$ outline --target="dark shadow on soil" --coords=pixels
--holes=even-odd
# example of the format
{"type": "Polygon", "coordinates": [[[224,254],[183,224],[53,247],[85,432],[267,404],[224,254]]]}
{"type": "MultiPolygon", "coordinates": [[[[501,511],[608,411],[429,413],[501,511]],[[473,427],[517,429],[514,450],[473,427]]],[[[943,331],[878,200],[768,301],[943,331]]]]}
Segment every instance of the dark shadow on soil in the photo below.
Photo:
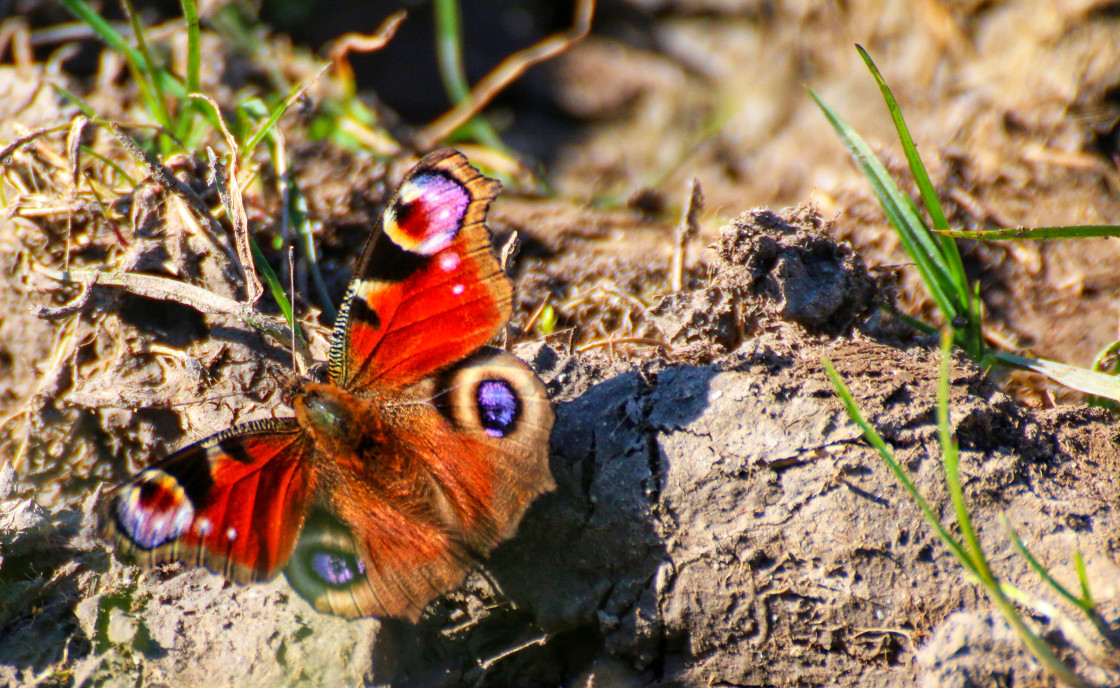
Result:
{"type": "MultiPolygon", "coordinates": [[[[585,672],[595,659],[603,656],[608,644],[627,645],[618,638],[640,632],[627,624],[654,600],[650,588],[668,553],[655,518],[662,489],[661,453],[651,433],[649,410],[660,401],[657,423],[683,427],[695,420],[706,408],[707,384],[715,374],[714,369],[683,366],[660,373],[686,394],[669,400],[656,398],[656,381],[634,370],[596,384],[574,400],[559,404],[552,440],[551,468],[559,488],[532,504],[515,538],[496,549],[485,565],[486,573],[501,591],[497,612],[486,615],[466,632],[449,636],[446,629],[455,622],[438,609],[428,622],[416,627],[401,623],[385,623],[378,639],[378,681],[387,680],[397,687],[456,685],[481,681],[480,685],[548,685],[585,672]]],[[[651,638],[651,656],[656,655],[656,638],[651,638]]]]}

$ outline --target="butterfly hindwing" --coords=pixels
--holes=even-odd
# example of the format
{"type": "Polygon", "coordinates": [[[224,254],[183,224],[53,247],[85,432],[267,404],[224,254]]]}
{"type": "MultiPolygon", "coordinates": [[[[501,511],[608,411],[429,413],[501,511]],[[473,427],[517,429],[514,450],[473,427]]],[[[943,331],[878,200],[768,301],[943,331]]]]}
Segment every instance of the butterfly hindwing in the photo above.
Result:
{"type": "Polygon", "coordinates": [[[285,572],[291,586],[319,610],[349,617],[367,616],[408,618],[415,621],[428,602],[458,585],[473,561],[465,548],[439,522],[418,520],[385,501],[365,502],[337,500],[331,511],[325,508],[313,510],[285,572]]]}
{"type": "Polygon", "coordinates": [[[525,510],[536,497],[555,488],[549,467],[549,438],[555,417],[544,385],[527,365],[512,355],[487,346],[418,387],[434,389],[433,404],[440,418],[426,424],[428,431],[417,457],[453,496],[464,528],[459,536],[476,551],[485,553],[502,540],[512,537],[525,510]]]}
{"type": "Polygon", "coordinates": [[[314,487],[307,454],[312,448],[294,419],[274,419],[243,424],[191,445],[150,466],[114,490],[101,502],[100,525],[102,534],[122,552],[145,566],[175,561],[204,566],[239,582],[271,579],[285,563],[295,546],[314,487]]]}
{"type": "Polygon", "coordinates": [[[347,389],[377,385],[380,389],[398,390],[471,353],[490,341],[510,317],[512,287],[491,248],[489,231],[484,224],[487,208],[500,189],[499,183],[482,175],[457,151],[444,150],[427,155],[405,177],[384,212],[380,226],[371,237],[346,296],[332,338],[330,365],[331,382],[347,389]]]}
{"type": "Polygon", "coordinates": [[[381,449],[392,457],[384,462],[370,461],[374,475],[360,465],[341,467],[347,475],[332,493],[323,513],[310,519],[286,573],[294,588],[323,610],[339,614],[416,617],[428,601],[458,585],[471,564],[513,533],[532,500],[555,487],[548,466],[548,438],[554,418],[544,387],[528,367],[510,354],[486,347],[433,378],[426,379],[401,396],[406,401],[401,415],[384,426],[381,449]]]}

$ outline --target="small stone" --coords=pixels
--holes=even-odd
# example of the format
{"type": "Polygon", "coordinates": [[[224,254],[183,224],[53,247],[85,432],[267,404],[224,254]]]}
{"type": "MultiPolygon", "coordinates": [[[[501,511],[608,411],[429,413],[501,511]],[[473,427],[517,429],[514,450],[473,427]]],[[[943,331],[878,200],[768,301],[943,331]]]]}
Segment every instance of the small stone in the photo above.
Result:
{"type": "Polygon", "coordinates": [[[114,608],[110,610],[107,632],[108,639],[112,644],[121,645],[131,644],[138,631],[138,624],[136,620],[120,609],[114,608]]]}
{"type": "Polygon", "coordinates": [[[11,498],[15,491],[16,477],[16,472],[9,462],[0,467],[0,501],[7,500],[11,498]]]}
{"type": "Polygon", "coordinates": [[[96,637],[97,622],[101,598],[99,594],[79,601],[74,610],[74,614],[78,621],[79,626],[88,639],[92,639],[96,637]]]}

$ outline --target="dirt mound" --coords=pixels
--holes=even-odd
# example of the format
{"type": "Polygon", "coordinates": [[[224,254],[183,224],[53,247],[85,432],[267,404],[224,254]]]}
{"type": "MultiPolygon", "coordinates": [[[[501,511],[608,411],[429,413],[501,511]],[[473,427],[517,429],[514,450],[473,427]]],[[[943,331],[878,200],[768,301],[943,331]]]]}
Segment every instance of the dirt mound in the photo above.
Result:
{"type": "MultiPolygon", "coordinates": [[[[675,322],[666,356],[622,357],[598,349],[576,352],[538,342],[515,349],[538,369],[558,404],[551,463],[559,488],[532,505],[516,538],[498,549],[462,589],[433,604],[419,627],[392,621],[350,623],[314,612],[280,580],[266,585],[236,586],[202,570],[177,568],[145,573],[121,565],[90,537],[90,506],[45,511],[5,473],[0,651],[0,680],[17,685],[34,675],[67,672],[98,684],[112,676],[194,683],[210,679],[237,685],[316,684],[368,680],[396,685],[690,685],[733,684],[928,685],[986,685],[992,670],[1016,687],[1047,681],[935,536],[875,453],[863,444],[822,372],[821,356],[828,356],[932,503],[947,505],[934,423],[936,355],[924,349],[897,349],[853,336],[812,341],[814,332],[842,330],[884,297],[852,251],[823,235],[814,216],[801,214],[799,224],[756,210],[725,229],[710,286],[667,297],[643,315],[660,330],[675,322]],[[734,314],[750,308],[772,325],[748,333],[734,314]],[[702,343],[708,363],[683,362],[702,343]]],[[[1119,529],[1116,436],[1105,413],[1080,409],[1036,414],[1019,406],[959,359],[951,383],[952,420],[961,444],[966,498],[998,575],[1029,595],[1048,595],[1021,557],[1014,556],[997,520],[1004,513],[1044,563],[1062,580],[1073,580],[1073,553],[1083,554],[1094,593],[1114,619],[1120,573],[1108,534],[1119,529]]],[[[1077,670],[1104,683],[1114,680],[1055,628],[1048,636],[1077,670]]]]}

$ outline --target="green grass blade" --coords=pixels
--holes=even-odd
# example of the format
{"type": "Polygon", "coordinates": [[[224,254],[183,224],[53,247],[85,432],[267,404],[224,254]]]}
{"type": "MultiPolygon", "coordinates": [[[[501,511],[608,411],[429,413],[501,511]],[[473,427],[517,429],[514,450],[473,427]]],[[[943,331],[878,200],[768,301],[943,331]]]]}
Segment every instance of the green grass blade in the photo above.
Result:
{"type": "Polygon", "coordinates": [[[919,507],[927,521],[934,529],[944,544],[951,550],[954,555],[972,574],[977,575],[970,558],[962,546],[942,525],[937,515],[922,496],[876,430],[866,421],[850,392],[827,357],[822,357],[822,364],[850,418],[864,434],[867,441],[875,448],[904,488],[919,507]]]}
{"type": "Polygon", "coordinates": [[[1091,369],[1095,372],[1100,372],[1115,375],[1120,374],[1120,368],[1117,367],[1117,357],[1120,350],[1120,340],[1115,340],[1098,352],[1095,357],[1091,369]],[[1115,368],[1111,371],[1106,370],[1107,365],[1115,368]]]}
{"type": "MultiPolygon", "coordinates": [[[[91,28],[103,42],[123,56],[135,76],[143,97],[153,115],[164,109],[157,104],[148,82],[142,75],[143,56],[108,22],[95,12],[82,0],[59,0],[68,11],[91,28]]],[[[186,98],[187,91],[184,85],[165,69],[157,69],[150,74],[152,83],[158,84],[165,95],[180,101],[186,98]]],[[[171,129],[167,123],[160,122],[170,133],[171,129]]],[[[217,128],[216,119],[210,122],[217,128]]]]}
{"type": "Polygon", "coordinates": [[[1001,586],[990,570],[971,525],[959,486],[959,462],[955,444],[952,439],[948,422],[948,355],[952,337],[946,333],[942,346],[942,371],[939,377],[938,404],[938,424],[942,440],[947,480],[956,481],[955,491],[950,484],[959,524],[969,541],[974,557],[942,525],[936,514],[925,501],[879,435],[862,416],[852,396],[827,358],[822,358],[824,367],[852,420],[861,428],[866,438],[877,450],[921,510],[927,521],[969,574],[979,580],[992,602],[1004,617],[1028,651],[1057,679],[1070,686],[1088,688],[1088,684],[1063,664],[1047,644],[1027,627],[1021,615],[1002,590],[1001,586]]]}
{"type": "Polygon", "coordinates": [[[165,128],[170,129],[169,120],[165,121],[159,120],[160,107],[152,91],[151,84],[144,76],[143,64],[144,58],[140,52],[130,46],[126,40],[112,25],[97,14],[82,0],[61,0],[64,6],[81,21],[85,23],[107,44],[122,54],[140,90],[141,95],[149,110],[165,128]]]}
{"type": "Polygon", "coordinates": [[[839,136],[855,162],[865,174],[889,221],[896,227],[900,239],[908,255],[914,260],[915,266],[946,322],[952,322],[957,316],[967,316],[968,312],[961,312],[949,295],[956,291],[950,271],[924,224],[914,211],[913,203],[899,189],[869,146],[856,132],[810,89],[811,95],[839,136]]]}
{"type": "MultiPolygon", "coordinates": [[[[824,110],[827,117],[857,163],[872,182],[877,191],[882,189],[898,216],[905,220],[898,225],[910,234],[910,241],[923,247],[924,251],[943,273],[949,275],[949,268],[945,264],[932,234],[916,211],[916,207],[908,195],[901,192],[892,178],[868,144],[836,113],[819,99],[814,92],[810,91],[811,95],[824,110]]],[[[884,201],[884,196],[879,196],[880,203],[884,201]]]]}
{"type": "Polygon", "coordinates": [[[926,334],[934,334],[940,331],[937,327],[928,324],[923,321],[891,308],[885,308],[893,317],[897,318],[912,328],[919,332],[926,334]]]}
{"type": "Polygon", "coordinates": [[[93,109],[81,98],[64,87],[51,80],[49,84],[56,92],[81,110],[84,115],[92,121],[102,121],[93,109]]]}
{"type": "Polygon", "coordinates": [[[949,386],[952,344],[952,333],[947,329],[942,331],[941,358],[938,382],[937,409],[937,421],[947,488],[957,520],[958,526],[967,545],[966,551],[979,578],[986,583],[995,583],[995,579],[987,562],[964,500],[959,471],[959,453],[956,440],[951,429],[949,415],[949,386]]]}
{"type": "Polygon", "coordinates": [[[167,131],[172,131],[172,126],[170,114],[167,109],[167,101],[160,81],[155,75],[161,70],[155,63],[149,50],[143,26],[137,14],[134,10],[131,0],[121,0],[121,6],[131,24],[143,68],[140,78],[148,82],[152,94],[150,107],[155,118],[167,131]]]}
{"type": "MultiPolygon", "coordinates": [[[[185,87],[188,94],[200,92],[200,28],[196,2],[192,0],[181,0],[181,6],[183,13],[187,37],[187,70],[185,87]]],[[[200,114],[199,105],[194,99],[190,99],[180,108],[176,125],[176,133],[185,143],[189,147],[193,148],[195,144],[193,140],[199,128],[194,126],[196,114],[200,114]]]]}
{"type": "Polygon", "coordinates": [[[1003,352],[992,352],[990,357],[1005,364],[1037,372],[1065,386],[1085,393],[1110,399],[1120,401],[1120,377],[1044,359],[1030,358],[1003,352]]]}
{"type": "Polygon", "coordinates": [[[81,147],[83,154],[98,160],[107,166],[115,170],[125,181],[130,187],[134,187],[139,183],[118,164],[112,160],[104,156],[98,152],[84,145],[81,147]]]}
{"type": "Polygon", "coordinates": [[[1085,563],[1079,550],[1075,554],[1075,565],[1081,591],[1081,599],[1083,608],[1091,610],[1095,610],[1095,602],[1090,589],[1085,563]]]}
{"type": "MultiPolygon", "coordinates": [[[[878,85],[893,121],[911,171],[934,229],[939,230],[948,229],[948,223],[932,183],[903,117],[899,105],[874,62],[864,48],[857,44],[856,48],[878,85]]],[[[958,304],[970,304],[973,296],[958,248],[953,238],[943,235],[936,235],[940,246],[940,252],[948,266],[957,294],[958,304]]],[[[972,306],[969,310],[970,339],[974,343],[980,340],[980,322],[976,315],[976,308],[972,306]]]]}
{"type": "Polygon", "coordinates": [[[970,342],[974,349],[967,352],[986,369],[991,365],[987,355],[988,350],[983,332],[983,303],[980,295],[981,283],[978,279],[974,284],[971,298],[967,302],[969,313],[969,323],[968,327],[972,338],[970,342]]]}
{"type": "Polygon", "coordinates": [[[68,11],[91,28],[105,43],[131,60],[139,61],[139,56],[120,33],[107,21],[94,11],[82,0],[59,0],[68,11]]]}
{"type": "Polygon", "coordinates": [[[1057,678],[1069,685],[1088,688],[1086,683],[1060,660],[1046,642],[1028,628],[1019,612],[1005,595],[999,582],[991,570],[973,525],[963,498],[959,475],[959,453],[949,425],[948,410],[949,374],[951,357],[952,335],[947,329],[942,335],[941,360],[938,389],[938,407],[937,412],[947,486],[960,528],[970,551],[972,565],[992,601],[1015,631],[1020,640],[1042,665],[1057,678]]]}
{"type": "Polygon", "coordinates": [[[948,224],[933,186],[919,155],[915,144],[902,116],[900,108],[890,89],[870,56],[863,47],[857,44],[856,49],[871,72],[878,85],[890,112],[909,164],[934,228],[939,229],[948,229],[948,224]]]}
{"type": "MultiPolygon", "coordinates": [[[[452,102],[457,104],[467,99],[470,93],[470,88],[462,62],[461,25],[458,0],[434,0],[436,31],[436,50],[442,83],[452,102]]],[[[488,121],[483,117],[475,117],[461,128],[461,132],[496,150],[503,151],[508,150],[488,121]]]]}
{"type": "Polygon", "coordinates": [[[1030,568],[1049,586],[1062,597],[1079,608],[1084,608],[1083,601],[1054,579],[1046,568],[1038,561],[1027,547],[1004,514],[1000,514],[999,518],[1002,526],[1008,534],[1013,546],[1017,551],[1027,562],[1030,568]]]}
{"type": "MultiPolygon", "coordinates": [[[[249,140],[242,145],[240,155],[241,161],[249,158],[256,147],[269,133],[283,115],[298,99],[307,88],[307,84],[297,84],[289,93],[287,97],[273,110],[269,117],[249,140]]],[[[326,69],[326,66],[319,73],[326,69]]]]}
{"type": "Polygon", "coordinates": [[[1024,240],[1069,239],[1112,237],[1120,236],[1120,226],[1114,225],[1081,225],[1069,226],[1004,228],[992,230],[973,231],[957,230],[938,230],[942,234],[948,237],[978,240],[1024,240]]]}
{"type": "Polygon", "coordinates": [[[437,53],[441,77],[445,90],[453,102],[459,102],[467,98],[470,90],[461,59],[462,54],[461,41],[461,19],[457,0],[435,0],[435,14],[437,53]]]}
{"type": "Polygon", "coordinates": [[[288,212],[291,223],[299,242],[299,249],[306,262],[308,271],[319,300],[319,304],[329,321],[333,321],[338,314],[330,298],[330,294],[320,269],[310,221],[306,213],[306,202],[298,186],[293,180],[289,178],[288,203],[288,212]]]}
{"type": "Polygon", "coordinates": [[[271,293],[287,321],[292,328],[298,330],[298,325],[295,320],[293,309],[278,278],[255,241],[250,236],[250,246],[256,268],[261,276],[267,284],[271,293]]]}
{"type": "Polygon", "coordinates": [[[181,0],[187,34],[188,48],[187,75],[186,86],[188,93],[195,93],[200,91],[200,28],[196,2],[192,0],[181,0]]]}

